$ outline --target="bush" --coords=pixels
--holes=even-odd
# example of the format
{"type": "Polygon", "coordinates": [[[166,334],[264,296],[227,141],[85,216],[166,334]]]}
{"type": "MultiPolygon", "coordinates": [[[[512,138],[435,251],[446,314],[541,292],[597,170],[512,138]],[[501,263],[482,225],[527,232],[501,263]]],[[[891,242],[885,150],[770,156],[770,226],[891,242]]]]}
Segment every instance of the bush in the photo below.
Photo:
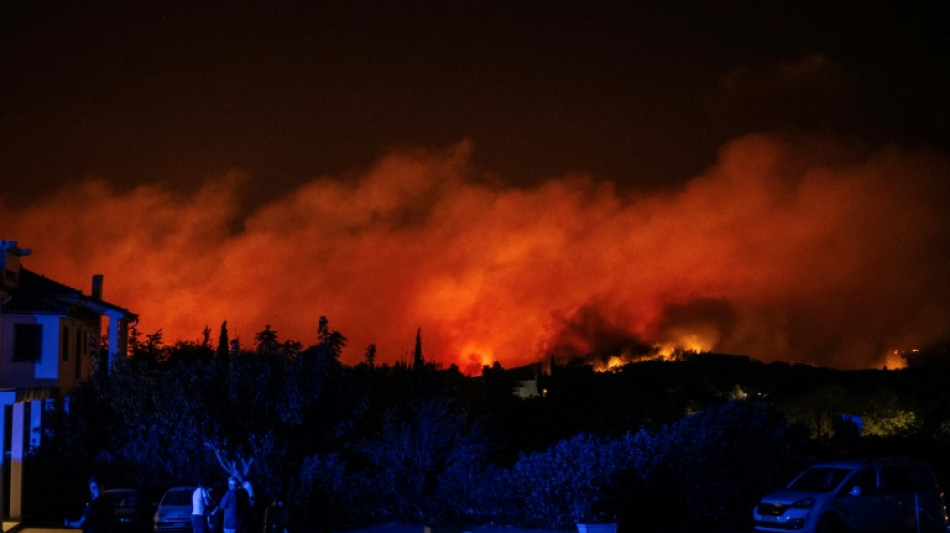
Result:
{"type": "Polygon", "coordinates": [[[357,451],[367,465],[354,481],[367,490],[374,507],[371,511],[377,518],[430,522],[441,521],[460,514],[458,501],[445,501],[440,490],[455,490],[457,497],[464,490],[462,485],[473,478],[482,467],[486,448],[486,440],[479,427],[470,420],[467,412],[449,400],[432,399],[415,403],[406,412],[389,411],[378,435],[360,445],[357,451]]]}
{"type": "Polygon", "coordinates": [[[635,523],[638,530],[706,527],[732,528],[747,527],[751,508],[759,496],[781,482],[802,465],[797,456],[799,440],[780,415],[763,404],[754,402],[729,402],[689,416],[656,432],[641,430],[616,439],[585,433],[561,441],[544,451],[522,455],[510,469],[490,469],[473,482],[477,487],[469,490],[469,518],[531,528],[572,528],[576,522],[619,522],[624,526],[635,523]],[[472,509],[492,510],[472,513],[472,509]]]}
{"type": "Polygon", "coordinates": [[[804,464],[799,452],[805,448],[805,434],[787,426],[783,417],[764,403],[745,401],[731,401],[699,412],[663,428],[658,434],[654,450],[654,468],[639,472],[642,486],[648,488],[656,487],[669,498],[664,506],[641,509],[651,522],[659,523],[674,521],[678,527],[734,529],[750,527],[751,509],[762,494],[782,483],[804,464]]]}

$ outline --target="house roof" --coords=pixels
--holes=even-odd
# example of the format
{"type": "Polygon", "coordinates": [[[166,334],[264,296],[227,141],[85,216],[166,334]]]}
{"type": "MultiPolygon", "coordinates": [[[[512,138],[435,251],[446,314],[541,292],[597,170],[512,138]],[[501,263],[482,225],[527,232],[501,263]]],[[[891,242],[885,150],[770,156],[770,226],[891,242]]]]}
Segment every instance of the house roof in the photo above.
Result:
{"type": "Polygon", "coordinates": [[[19,283],[17,287],[11,291],[11,299],[3,305],[2,310],[3,314],[60,314],[65,315],[76,309],[87,309],[102,315],[110,311],[117,312],[134,319],[136,315],[121,307],[83,295],[81,291],[50,279],[21,267],[19,283]]]}

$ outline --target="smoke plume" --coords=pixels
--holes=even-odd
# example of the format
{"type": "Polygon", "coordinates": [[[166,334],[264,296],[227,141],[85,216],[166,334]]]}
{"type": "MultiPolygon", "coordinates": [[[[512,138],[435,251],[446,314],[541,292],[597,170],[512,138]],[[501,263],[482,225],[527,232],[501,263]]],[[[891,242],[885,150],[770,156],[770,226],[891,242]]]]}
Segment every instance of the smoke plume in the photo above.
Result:
{"type": "Polygon", "coordinates": [[[722,148],[716,164],[687,182],[658,192],[629,192],[591,175],[559,176],[532,187],[510,187],[476,173],[469,141],[441,150],[397,150],[361,172],[316,178],[277,200],[246,209],[241,186],[252,178],[236,170],[210,179],[186,193],[154,184],[121,190],[95,179],[75,182],[28,206],[2,197],[1,236],[33,251],[25,267],[88,292],[92,274],[105,274],[104,299],[138,313],[142,332],[162,330],[166,342],[198,339],[206,325],[214,332],[227,319],[230,335],[247,347],[268,323],[280,337],[313,344],[320,315],[349,339],[343,362],[356,364],[370,342],[378,346],[377,362],[406,361],[421,326],[426,359],[474,372],[496,360],[509,367],[536,361],[550,355],[642,353],[657,345],[744,354],[765,360],[802,361],[847,369],[887,364],[887,354],[941,340],[950,332],[950,306],[947,159],[927,151],[892,147],[870,151],[828,139],[797,139],[759,134],[742,137],[722,148]]]}

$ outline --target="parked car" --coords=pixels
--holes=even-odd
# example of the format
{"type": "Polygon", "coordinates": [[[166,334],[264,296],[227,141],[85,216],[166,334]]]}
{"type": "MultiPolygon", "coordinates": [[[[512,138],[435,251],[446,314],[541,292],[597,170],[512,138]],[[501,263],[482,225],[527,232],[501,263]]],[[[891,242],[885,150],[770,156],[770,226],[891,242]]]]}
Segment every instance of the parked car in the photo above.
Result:
{"type": "Polygon", "coordinates": [[[114,488],[105,490],[102,494],[111,498],[114,505],[114,530],[121,533],[144,533],[148,529],[150,509],[141,493],[136,488],[114,488]]]}
{"type": "Polygon", "coordinates": [[[191,523],[192,501],[192,495],[196,487],[192,486],[182,486],[169,489],[163,496],[158,505],[153,520],[155,533],[190,533],[192,529],[191,523]]]}
{"type": "Polygon", "coordinates": [[[820,533],[880,531],[935,532],[946,533],[948,522],[947,510],[944,494],[932,470],[927,465],[909,460],[858,460],[820,463],[808,468],[794,479],[785,489],[765,495],[752,511],[756,531],[774,533],[791,531],[820,533]]]}

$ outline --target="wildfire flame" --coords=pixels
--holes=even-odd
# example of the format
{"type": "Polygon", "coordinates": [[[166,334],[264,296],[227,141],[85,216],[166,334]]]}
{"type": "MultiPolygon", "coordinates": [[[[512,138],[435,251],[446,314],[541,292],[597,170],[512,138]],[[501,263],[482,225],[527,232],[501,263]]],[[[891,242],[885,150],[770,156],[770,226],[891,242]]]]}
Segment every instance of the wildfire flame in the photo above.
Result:
{"type": "Polygon", "coordinates": [[[904,353],[900,350],[894,350],[887,353],[884,358],[884,366],[888,369],[902,369],[907,367],[908,363],[904,353]]]}

